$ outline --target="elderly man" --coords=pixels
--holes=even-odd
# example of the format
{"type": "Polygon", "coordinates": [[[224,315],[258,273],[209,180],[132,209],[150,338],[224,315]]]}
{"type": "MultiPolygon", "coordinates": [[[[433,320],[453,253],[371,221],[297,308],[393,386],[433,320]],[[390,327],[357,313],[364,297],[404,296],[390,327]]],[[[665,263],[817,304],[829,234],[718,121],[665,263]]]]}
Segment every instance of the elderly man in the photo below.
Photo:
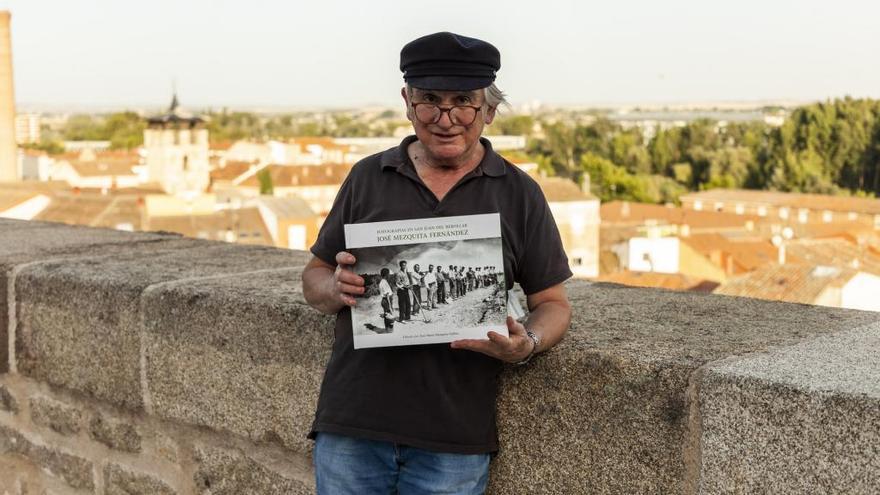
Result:
{"type": "Polygon", "coordinates": [[[569,324],[571,311],[562,283],[571,276],[557,229],[544,196],[535,181],[494,152],[489,141],[480,137],[484,126],[491,123],[504,94],[493,84],[500,65],[500,53],[490,43],[450,33],[437,33],[411,41],[401,51],[401,66],[406,84],[401,93],[415,133],[398,146],[358,162],[345,181],[311,251],[315,255],[302,274],[305,299],[321,312],[338,315],[333,349],[323,381],[311,438],[315,438],[314,460],[319,494],[415,493],[482,493],[486,486],[490,457],[498,448],[494,410],[499,374],[504,363],[523,363],[560,341],[569,324]],[[518,281],[527,296],[530,313],[524,324],[507,318],[508,336],[489,331],[485,339],[462,340],[446,344],[360,349],[353,349],[350,308],[364,292],[364,280],[349,268],[357,260],[344,250],[343,224],[492,213],[501,215],[505,288],[518,281]]]}

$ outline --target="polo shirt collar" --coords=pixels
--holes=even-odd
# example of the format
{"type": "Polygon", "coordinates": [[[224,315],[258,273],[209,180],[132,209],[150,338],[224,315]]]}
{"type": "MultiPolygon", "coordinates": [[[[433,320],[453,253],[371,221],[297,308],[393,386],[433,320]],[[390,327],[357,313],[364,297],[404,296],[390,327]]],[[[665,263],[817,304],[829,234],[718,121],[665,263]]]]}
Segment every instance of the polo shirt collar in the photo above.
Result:
{"type": "MultiPolygon", "coordinates": [[[[494,151],[490,141],[484,137],[480,137],[480,140],[483,145],[485,150],[485,154],[482,160],[472,173],[477,176],[482,175],[486,175],[492,177],[499,177],[505,175],[506,171],[506,167],[504,159],[494,151]]],[[[415,134],[405,137],[397,149],[397,152],[383,153],[380,160],[381,165],[383,170],[393,168],[400,172],[404,166],[408,164],[410,168],[414,168],[411,163],[408,156],[407,149],[410,144],[417,140],[415,134]]]]}

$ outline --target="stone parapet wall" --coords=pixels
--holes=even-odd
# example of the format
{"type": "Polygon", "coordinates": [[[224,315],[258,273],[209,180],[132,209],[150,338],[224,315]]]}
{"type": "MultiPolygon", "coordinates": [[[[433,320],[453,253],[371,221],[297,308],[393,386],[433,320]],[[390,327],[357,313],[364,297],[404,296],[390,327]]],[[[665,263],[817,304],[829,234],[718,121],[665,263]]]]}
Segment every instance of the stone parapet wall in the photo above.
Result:
{"type": "MultiPolygon", "coordinates": [[[[308,253],[186,239],[165,233],[136,233],[0,219],[0,448],[0,493],[167,493],[172,494],[313,493],[308,432],[333,334],[333,320],[307,307],[298,282],[308,253]]],[[[880,487],[880,314],[577,282],[567,285],[575,310],[571,331],[563,343],[528,366],[505,370],[497,409],[502,450],[493,463],[490,490],[494,493],[876,493],[880,487]]]]}

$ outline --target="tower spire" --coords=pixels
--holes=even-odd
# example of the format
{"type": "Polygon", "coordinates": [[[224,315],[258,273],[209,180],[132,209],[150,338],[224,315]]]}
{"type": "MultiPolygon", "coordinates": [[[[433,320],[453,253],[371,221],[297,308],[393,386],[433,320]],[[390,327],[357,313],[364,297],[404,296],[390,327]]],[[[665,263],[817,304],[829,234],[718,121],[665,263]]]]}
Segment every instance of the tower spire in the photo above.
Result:
{"type": "Polygon", "coordinates": [[[179,106],[179,103],[177,93],[177,87],[176,78],[172,80],[172,93],[173,95],[171,104],[169,108],[169,113],[174,114],[176,110],[179,106]]]}

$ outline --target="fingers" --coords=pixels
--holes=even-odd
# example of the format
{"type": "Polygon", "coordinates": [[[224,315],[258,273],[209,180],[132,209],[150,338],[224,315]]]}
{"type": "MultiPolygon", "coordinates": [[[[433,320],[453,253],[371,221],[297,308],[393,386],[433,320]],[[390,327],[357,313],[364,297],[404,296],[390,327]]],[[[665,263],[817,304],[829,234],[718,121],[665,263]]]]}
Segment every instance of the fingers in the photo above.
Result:
{"type": "Polygon", "coordinates": [[[340,300],[346,305],[352,307],[356,306],[357,302],[352,296],[344,294],[345,293],[340,293],[340,300]]]}
{"type": "Polygon", "coordinates": [[[352,295],[362,295],[365,290],[365,280],[346,267],[356,263],[356,258],[348,252],[342,251],[336,254],[337,267],[334,272],[334,286],[343,304],[353,307],[358,303],[352,295]]]}
{"type": "Polygon", "coordinates": [[[516,362],[521,360],[522,349],[521,348],[522,341],[520,337],[510,338],[496,332],[491,331],[487,333],[487,339],[465,339],[454,341],[450,344],[453,349],[463,349],[482,353],[497,359],[508,362],[516,362]]]}
{"type": "Polygon", "coordinates": [[[502,347],[507,348],[511,347],[511,340],[507,337],[493,331],[487,333],[488,339],[492,342],[502,347]]]}
{"type": "Polygon", "coordinates": [[[351,265],[355,264],[356,260],[354,256],[347,252],[343,251],[336,254],[335,259],[338,265],[351,265]]]}
{"type": "Polygon", "coordinates": [[[526,331],[524,326],[511,316],[508,316],[506,321],[509,333],[513,335],[519,335],[526,336],[526,331]]]}
{"type": "Polygon", "coordinates": [[[338,266],[335,272],[335,276],[337,283],[342,283],[357,286],[364,286],[365,282],[363,278],[348,269],[344,269],[338,266]]]}
{"type": "Polygon", "coordinates": [[[361,295],[364,293],[365,289],[361,284],[361,286],[345,283],[337,280],[336,284],[336,288],[339,292],[344,294],[361,295]]]}
{"type": "Polygon", "coordinates": [[[482,353],[494,357],[498,358],[499,356],[494,344],[487,340],[469,339],[464,339],[455,341],[450,344],[453,349],[463,349],[482,353]]]}

